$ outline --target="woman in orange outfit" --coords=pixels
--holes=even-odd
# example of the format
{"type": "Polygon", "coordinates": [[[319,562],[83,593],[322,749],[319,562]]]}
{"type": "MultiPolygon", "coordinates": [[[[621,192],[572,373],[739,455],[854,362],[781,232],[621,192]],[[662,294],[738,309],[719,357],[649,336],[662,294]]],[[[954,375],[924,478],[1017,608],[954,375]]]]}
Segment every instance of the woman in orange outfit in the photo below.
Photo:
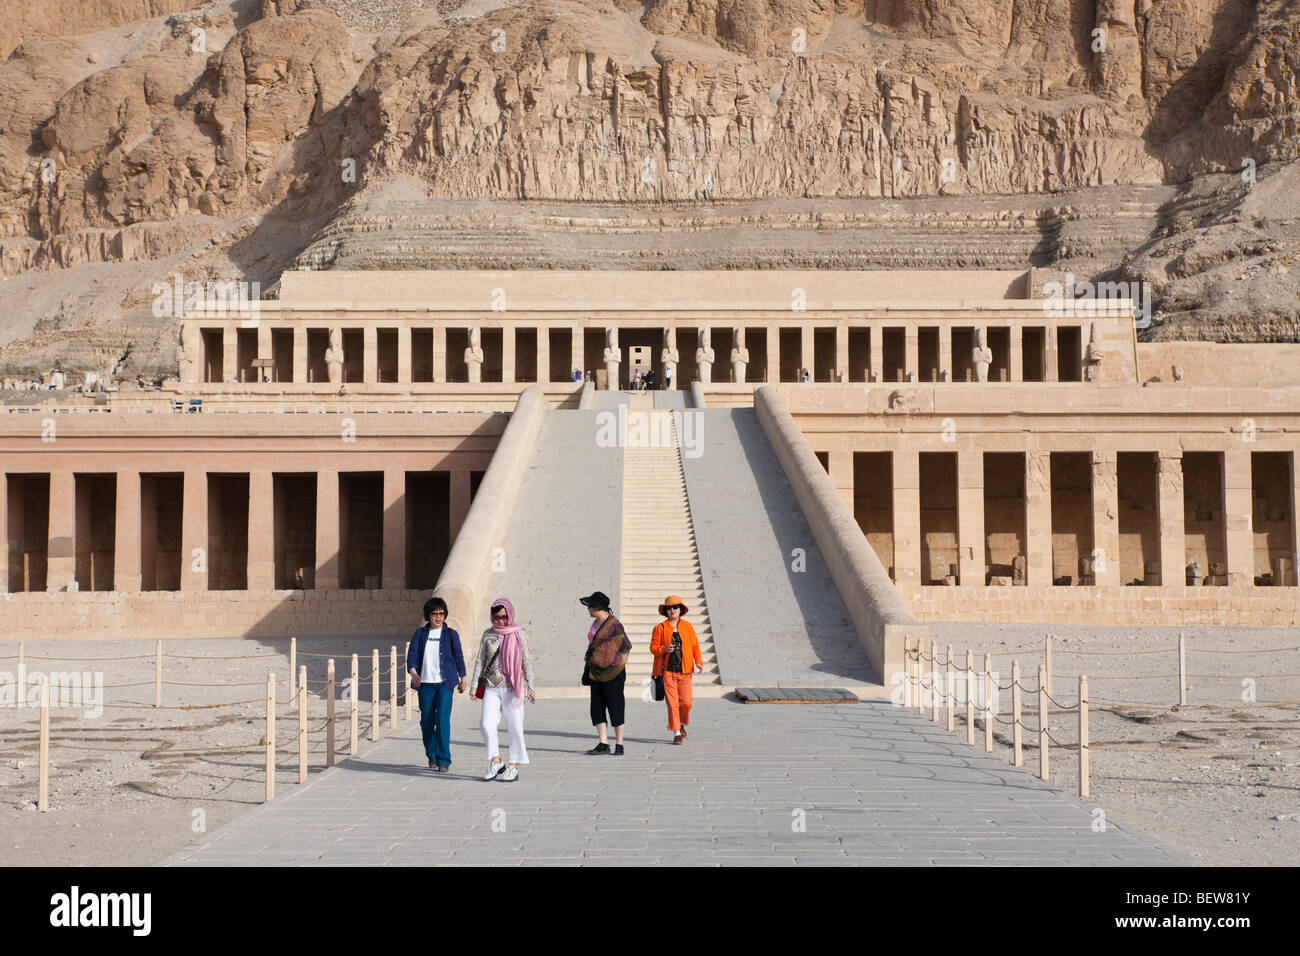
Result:
{"type": "Polygon", "coordinates": [[[693,702],[692,675],[703,666],[697,637],[691,624],[683,618],[688,611],[678,595],[669,595],[658,611],[667,618],[653,629],[650,652],[654,655],[653,676],[662,676],[668,712],[668,729],[674,732],[674,744],[682,744],[686,737],[690,711],[693,702]]]}

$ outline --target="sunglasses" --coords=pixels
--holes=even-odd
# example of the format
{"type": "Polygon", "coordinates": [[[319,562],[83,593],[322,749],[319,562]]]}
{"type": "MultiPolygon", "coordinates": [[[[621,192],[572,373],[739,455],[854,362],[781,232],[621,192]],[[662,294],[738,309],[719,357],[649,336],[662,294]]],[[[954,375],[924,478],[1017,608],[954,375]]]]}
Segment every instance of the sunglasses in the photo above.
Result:
{"type": "Polygon", "coordinates": [[[664,610],[674,610],[683,611],[685,606],[679,604],[674,605],[666,605],[664,610]]]}

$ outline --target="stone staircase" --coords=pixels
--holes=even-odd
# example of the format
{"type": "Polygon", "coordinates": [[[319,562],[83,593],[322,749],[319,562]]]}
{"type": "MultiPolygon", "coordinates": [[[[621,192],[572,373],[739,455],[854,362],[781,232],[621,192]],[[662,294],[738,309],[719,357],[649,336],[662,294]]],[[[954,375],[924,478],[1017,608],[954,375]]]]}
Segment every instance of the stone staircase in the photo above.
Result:
{"type": "Polygon", "coordinates": [[[653,410],[652,393],[632,393],[629,400],[629,434],[635,434],[631,417],[638,414],[660,416],[661,427],[649,430],[651,435],[672,436],[671,442],[659,441],[660,447],[631,447],[624,448],[622,543],[619,617],[634,645],[628,668],[629,695],[651,674],[653,659],[648,647],[653,627],[663,619],[658,612],[659,603],[670,594],[680,595],[699,639],[703,668],[695,683],[721,684],[680,452],[670,412],[653,410]]]}

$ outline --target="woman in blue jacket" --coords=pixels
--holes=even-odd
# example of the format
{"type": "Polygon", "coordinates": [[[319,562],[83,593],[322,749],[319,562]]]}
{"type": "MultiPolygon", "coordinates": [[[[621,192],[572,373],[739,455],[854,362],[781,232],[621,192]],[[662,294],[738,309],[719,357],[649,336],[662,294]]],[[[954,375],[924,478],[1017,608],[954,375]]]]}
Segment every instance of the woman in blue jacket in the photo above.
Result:
{"type": "Polygon", "coordinates": [[[407,665],[411,680],[411,688],[418,692],[423,740],[430,767],[444,773],[450,766],[450,716],[453,692],[465,693],[467,689],[467,675],[458,633],[445,625],[447,609],[444,599],[433,597],[426,602],[423,609],[426,624],[417,630],[411,639],[407,656],[407,665]]]}

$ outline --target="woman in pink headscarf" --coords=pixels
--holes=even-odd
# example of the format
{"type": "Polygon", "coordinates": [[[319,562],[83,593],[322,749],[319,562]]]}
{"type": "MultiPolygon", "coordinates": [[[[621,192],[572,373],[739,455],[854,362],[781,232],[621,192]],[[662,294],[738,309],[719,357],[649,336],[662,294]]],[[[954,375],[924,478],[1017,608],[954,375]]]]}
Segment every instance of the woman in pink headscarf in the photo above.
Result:
{"type": "Polygon", "coordinates": [[[491,603],[491,626],[484,631],[471,685],[474,689],[472,698],[482,700],[481,726],[490,761],[483,779],[512,782],[518,779],[518,765],[529,763],[524,738],[524,701],[534,702],[533,667],[525,629],[515,624],[515,611],[509,599],[499,598],[491,603]],[[498,732],[501,715],[505,716],[509,739],[510,762],[503,765],[499,752],[498,732]]]}

